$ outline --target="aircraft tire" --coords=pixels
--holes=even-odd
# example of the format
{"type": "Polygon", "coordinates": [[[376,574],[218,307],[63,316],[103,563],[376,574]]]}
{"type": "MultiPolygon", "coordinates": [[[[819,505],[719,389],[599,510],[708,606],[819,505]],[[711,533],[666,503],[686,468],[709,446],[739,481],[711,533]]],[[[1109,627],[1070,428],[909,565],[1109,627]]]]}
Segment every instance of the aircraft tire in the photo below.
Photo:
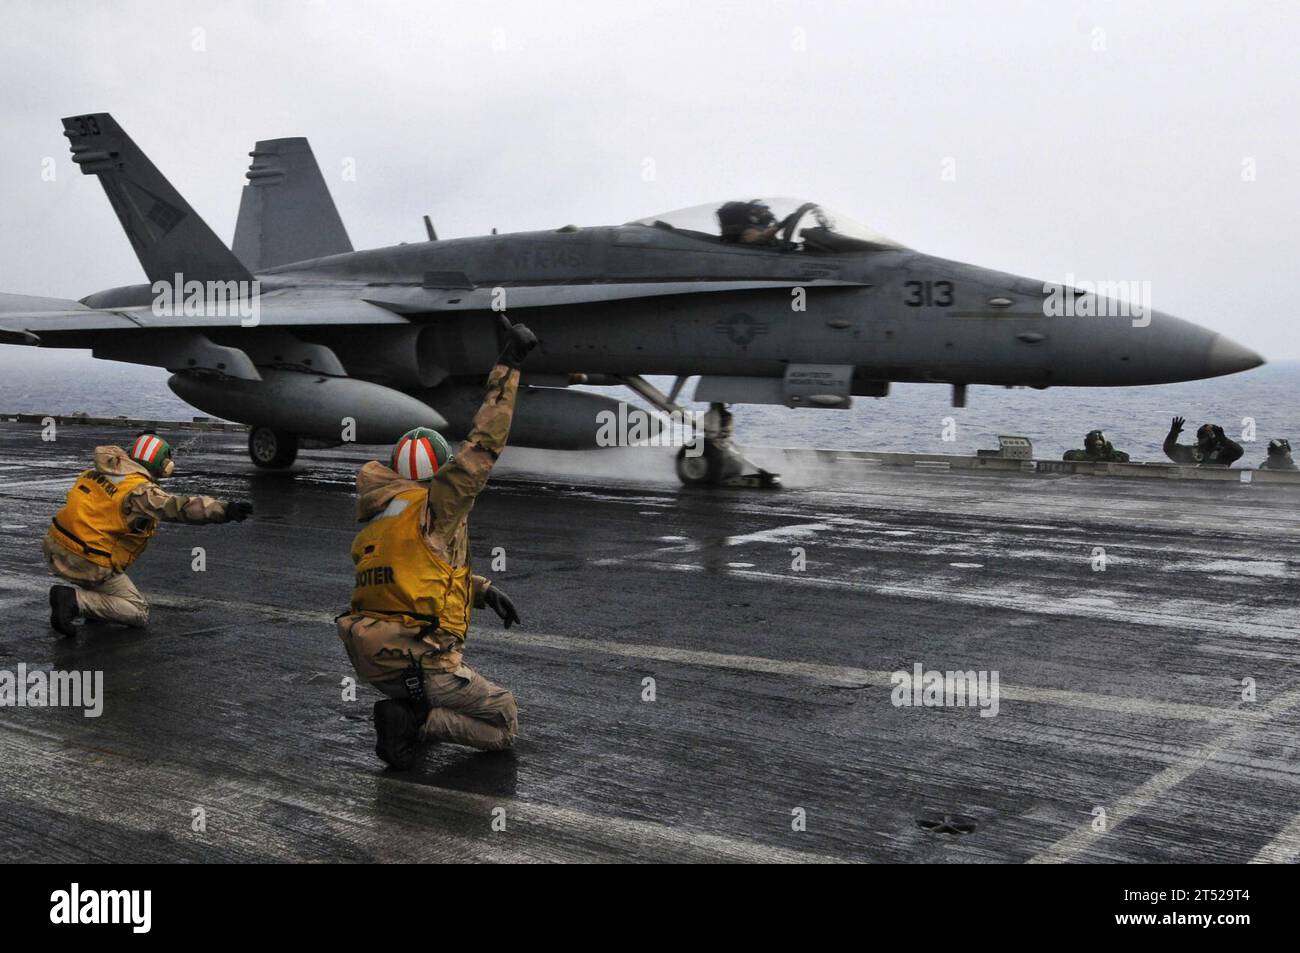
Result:
{"type": "Polygon", "coordinates": [[[299,447],[298,435],[283,431],[265,427],[253,427],[249,432],[248,453],[255,466],[265,469],[284,469],[292,465],[296,459],[299,447]]]}
{"type": "Polygon", "coordinates": [[[680,448],[676,460],[676,472],[682,483],[689,486],[704,485],[716,485],[721,482],[725,461],[725,454],[710,441],[705,439],[702,452],[699,456],[687,457],[687,447],[680,448]]]}

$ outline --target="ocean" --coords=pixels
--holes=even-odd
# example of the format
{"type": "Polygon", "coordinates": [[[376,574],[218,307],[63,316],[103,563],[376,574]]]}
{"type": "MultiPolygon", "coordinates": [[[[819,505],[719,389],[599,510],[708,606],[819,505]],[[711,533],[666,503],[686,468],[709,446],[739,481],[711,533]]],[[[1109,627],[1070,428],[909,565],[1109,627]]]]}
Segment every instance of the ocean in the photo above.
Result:
{"type": "MultiPolygon", "coordinates": [[[[1275,362],[1245,373],[1215,379],[1147,387],[1022,389],[970,386],[966,409],[950,407],[950,388],[934,384],[896,384],[886,399],[855,398],[852,408],[829,410],[742,405],[735,408],[737,441],[744,445],[970,454],[979,448],[996,448],[999,433],[1030,437],[1038,459],[1058,458],[1067,449],[1081,447],[1086,432],[1097,427],[1136,461],[1164,459],[1160,447],[1174,414],[1187,418],[1183,441],[1190,442],[1199,423],[1214,422],[1247,448],[1242,464],[1254,466],[1264,459],[1266,442],[1276,436],[1300,441],[1300,361],[1275,362]]],[[[176,397],[166,386],[167,370],[91,359],[88,352],[0,346],[0,413],[87,413],[98,416],[128,415],[182,421],[200,413],[176,397]]],[[[631,396],[622,388],[587,388],[620,397],[631,396]]],[[[672,379],[651,378],[666,390],[672,379]]]]}

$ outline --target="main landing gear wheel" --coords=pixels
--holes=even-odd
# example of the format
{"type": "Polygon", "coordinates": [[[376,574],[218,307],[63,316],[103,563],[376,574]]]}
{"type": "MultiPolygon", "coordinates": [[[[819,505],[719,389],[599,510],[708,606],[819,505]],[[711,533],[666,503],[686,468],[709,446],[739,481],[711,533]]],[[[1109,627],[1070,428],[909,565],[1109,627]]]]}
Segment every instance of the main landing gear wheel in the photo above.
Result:
{"type": "Polygon", "coordinates": [[[250,430],[248,448],[250,458],[257,467],[267,469],[283,469],[291,466],[296,459],[299,447],[299,440],[296,434],[264,427],[255,427],[250,430]]]}

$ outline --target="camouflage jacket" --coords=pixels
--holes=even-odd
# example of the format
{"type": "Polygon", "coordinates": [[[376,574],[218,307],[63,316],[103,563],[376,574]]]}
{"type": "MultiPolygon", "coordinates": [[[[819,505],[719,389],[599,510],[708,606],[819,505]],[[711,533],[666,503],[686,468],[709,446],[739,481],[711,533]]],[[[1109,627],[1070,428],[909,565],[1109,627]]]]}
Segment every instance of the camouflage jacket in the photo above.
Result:
{"type": "MultiPolygon", "coordinates": [[[[450,460],[429,482],[421,529],[424,540],[432,552],[457,568],[469,562],[468,516],[478,495],[486,486],[491,469],[506,445],[513,414],[520,372],[498,364],[489,375],[486,396],[475,417],[469,434],[450,460]]],[[[358,522],[364,522],[385,509],[394,497],[422,485],[402,478],[388,466],[376,460],[362,466],[357,479],[358,498],[356,512],[358,522]]],[[[490,584],[484,577],[475,576],[476,605],[482,608],[482,594],[490,584]]]]}
{"type": "Polygon", "coordinates": [[[225,504],[207,495],[172,495],[163,490],[144,467],[129,457],[124,449],[114,446],[102,446],[95,449],[94,459],[96,472],[120,477],[134,472],[150,477],[150,482],[131,492],[123,502],[123,512],[129,522],[138,516],[160,521],[197,524],[225,522],[225,504]]]}

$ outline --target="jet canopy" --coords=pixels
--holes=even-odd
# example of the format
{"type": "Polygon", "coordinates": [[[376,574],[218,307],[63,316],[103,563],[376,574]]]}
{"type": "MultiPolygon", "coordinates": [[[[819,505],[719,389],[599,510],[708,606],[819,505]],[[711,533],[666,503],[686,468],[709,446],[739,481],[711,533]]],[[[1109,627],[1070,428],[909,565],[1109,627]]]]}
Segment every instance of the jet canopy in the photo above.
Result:
{"type": "Polygon", "coordinates": [[[665,229],[699,239],[781,251],[801,250],[817,254],[847,253],[900,248],[904,246],[825,206],[795,198],[779,197],[730,201],[696,206],[637,220],[629,224],[665,229]]]}

